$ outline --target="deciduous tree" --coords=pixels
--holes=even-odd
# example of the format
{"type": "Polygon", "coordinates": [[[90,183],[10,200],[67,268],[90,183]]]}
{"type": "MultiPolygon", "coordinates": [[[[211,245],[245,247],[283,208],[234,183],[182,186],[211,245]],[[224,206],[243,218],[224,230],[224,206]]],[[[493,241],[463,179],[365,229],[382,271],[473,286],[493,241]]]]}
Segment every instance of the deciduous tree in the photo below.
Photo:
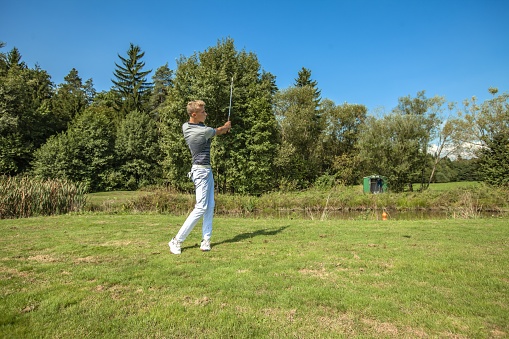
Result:
{"type": "Polygon", "coordinates": [[[494,185],[509,185],[509,114],[509,93],[497,95],[498,90],[494,88],[490,88],[493,98],[485,101],[481,104],[478,104],[475,98],[466,103],[466,113],[465,117],[469,124],[472,137],[472,142],[477,145],[476,154],[479,158],[480,173],[484,181],[494,185]]]}
{"type": "Polygon", "coordinates": [[[367,115],[367,108],[363,105],[345,103],[341,105],[337,106],[330,99],[324,99],[321,104],[321,109],[324,126],[320,139],[323,144],[322,167],[322,172],[328,172],[335,175],[337,179],[343,184],[353,184],[358,183],[361,177],[360,164],[356,147],[362,125],[363,125],[367,115]]]}
{"type": "Polygon", "coordinates": [[[118,165],[117,188],[130,189],[134,190],[150,184],[154,184],[161,175],[159,162],[161,159],[161,154],[158,142],[158,133],[156,123],[147,113],[137,111],[133,111],[127,115],[120,125],[117,133],[115,145],[116,155],[116,160],[118,165]]]}
{"type": "Polygon", "coordinates": [[[80,78],[77,70],[73,68],[64,78],[65,82],[58,86],[54,95],[52,98],[52,110],[55,117],[55,125],[56,132],[60,132],[66,129],[68,124],[87,107],[93,98],[89,96],[94,94],[94,92],[91,81],[83,84],[82,79],[80,78]]]}
{"type": "Polygon", "coordinates": [[[108,178],[114,163],[114,151],[115,127],[108,116],[112,113],[105,113],[102,108],[92,107],[87,109],[74,120],[66,132],[53,136],[41,148],[36,151],[33,166],[33,174],[38,177],[45,178],[57,178],[68,179],[72,181],[86,183],[92,192],[105,190],[109,187],[108,178]]]}
{"type": "Polygon", "coordinates": [[[309,86],[293,87],[278,92],[275,96],[274,108],[276,119],[279,125],[282,141],[275,161],[282,180],[289,183],[293,182],[297,188],[302,188],[306,187],[313,182],[320,174],[321,168],[322,144],[320,140],[320,135],[323,128],[321,120],[316,107],[315,98],[315,91],[313,87],[309,86]]]}
{"type": "Polygon", "coordinates": [[[161,147],[165,155],[164,166],[169,182],[176,187],[191,189],[192,185],[186,176],[191,164],[189,151],[183,139],[181,125],[189,119],[185,109],[188,101],[198,99],[205,100],[208,115],[206,124],[213,127],[222,126],[228,117],[231,79],[233,76],[232,131],[220,138],[214,138],[211,153],[216,183],[220,191],[251,193],[260,193],[274,188],[272,173],[274,172],[273,161],[277,145],[275,141],[277,134],[276,124],[272,110],[272,96],[275,84],[274,77],[260,69],[260,65],[255,54],[244,51],[236,51],[233,39],[228,38],[220,42],[215,46],[189,57],[181,57],[178,62],[173,83],[161,115],[161,147]]]}
{"type": "Polygon", "coordinates": [[[369,174],[380,174],[388,177],[391,190],[398,192],[403,190],[406,184],[412,190],[412,184],[422,178],[429,165],[428,149],[432,134],[439,121],[436,116],[437,105],[441,102],[440,98],[425,99],[424,92],[419,92],[417,97],[413,99],[408,97],[400,99],[400,106],[390,114],[378,119],[370,116],[366,121],[358,144],[360,155],[369,174]]]}
{"type": "MultiPolygon", "coordinates": [[[[16,56],[16,62],[3,63],[5,67],[0,75],[0,174],[16,175],[28,171],[33,153],[54,131],[51,125],[52,114],[50,102],[53,84],[49,75],[38,67],[29,70],[16,56]]],[[[9,62],[9,58],[1,57],[5,60],[9,62]]]]}

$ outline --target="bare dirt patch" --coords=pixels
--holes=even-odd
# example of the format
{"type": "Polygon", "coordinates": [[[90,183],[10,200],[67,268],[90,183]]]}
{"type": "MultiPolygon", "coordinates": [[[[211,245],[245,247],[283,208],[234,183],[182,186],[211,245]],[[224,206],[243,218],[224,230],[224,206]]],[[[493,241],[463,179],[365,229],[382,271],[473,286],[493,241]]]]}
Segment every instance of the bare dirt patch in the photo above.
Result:
{"type": "Polygon", "coordinates": [[[46,263],[56,262],[60,261],[56,258],[50,255],[36,255],[34,256],[30,256],[26,259],[42,263],[46,263]]]}
{"type": "Polygon", "coordinates": [[[129,240],[113,240],[104,243],[100,245],[102,246],[109,247],[119,247],[134,246],[138,246],[140,247],[145,245],[146,244],[145,242],[129,240]]]}
{"type": "Polygon", "coordinates": [[[304,275],[313,276],[322,279],[326,279],[330,277],[330,272],[328,272],[323,263],[319,263],[319,268],[306,268],[299,270],[300,273],[304,275]]]}
{"type": "Polygon", "coordinates": [[[102,261],[98,258],[93,256],[88,256],[86,257],[77,258],[72,261],[76,264],[87,263],[98,263],[102,261]]]}

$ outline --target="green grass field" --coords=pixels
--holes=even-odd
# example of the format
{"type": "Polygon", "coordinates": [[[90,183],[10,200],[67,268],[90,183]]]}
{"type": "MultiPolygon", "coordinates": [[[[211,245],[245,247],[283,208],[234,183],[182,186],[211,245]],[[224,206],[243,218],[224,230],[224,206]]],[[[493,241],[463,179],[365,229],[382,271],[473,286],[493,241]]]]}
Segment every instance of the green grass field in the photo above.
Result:
{"type": "MultiPolygon", "coordinates": [[[[434,183],[430,184],[429,189],[429,190],[436,191],[446,191],[459,188],[464,188],[466,189],[471,188],[475,188],[481,186],[481,183],[477,182],[449,182],[447,183],[434,183]]],[[[420,184],[416,184],[414,187],[415,190],[419,190],[420,184]]]]}
{"type": "Polygon", "coordinates": [[[0,220],[0,338],[283,338],[287,337],[310,338],[507,338],[509,334],[509,224],[507,219],[433,220],[395,221],[216,218],[211,252],[203,253],[199,250],[200,230],[198,225],[184,245],[181,256],[170,255],[167,244],[185,218],[152,214],[115,215],[89,214],[9,220],[0,220]]]}

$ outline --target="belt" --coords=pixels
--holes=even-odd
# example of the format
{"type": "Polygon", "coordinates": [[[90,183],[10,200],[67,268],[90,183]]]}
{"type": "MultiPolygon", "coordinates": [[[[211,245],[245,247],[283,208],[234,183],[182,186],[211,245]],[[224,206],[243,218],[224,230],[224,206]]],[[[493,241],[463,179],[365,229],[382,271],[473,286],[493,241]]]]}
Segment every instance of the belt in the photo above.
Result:
{"type": "Polygon", "coordinates": [[[198,168],[211,169],[211,165],[200,165],[196,164],[191,166],[194,168],[198,168]]]}

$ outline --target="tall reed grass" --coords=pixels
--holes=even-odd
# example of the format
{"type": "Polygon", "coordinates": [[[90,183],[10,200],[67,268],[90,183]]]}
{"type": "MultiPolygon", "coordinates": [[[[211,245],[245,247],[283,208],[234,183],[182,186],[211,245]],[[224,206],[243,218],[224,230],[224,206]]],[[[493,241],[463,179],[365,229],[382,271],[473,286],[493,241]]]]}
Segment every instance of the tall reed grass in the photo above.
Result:
{"type": "Polygon", "coordinates": [[[18,177],[0,176],[0,219],[55,215],[78,211],[82,210],[86,203],[86,198],[87,188],[85,184],[72,182],[67,180],[40,180],[24,176],[18,177]]]}

